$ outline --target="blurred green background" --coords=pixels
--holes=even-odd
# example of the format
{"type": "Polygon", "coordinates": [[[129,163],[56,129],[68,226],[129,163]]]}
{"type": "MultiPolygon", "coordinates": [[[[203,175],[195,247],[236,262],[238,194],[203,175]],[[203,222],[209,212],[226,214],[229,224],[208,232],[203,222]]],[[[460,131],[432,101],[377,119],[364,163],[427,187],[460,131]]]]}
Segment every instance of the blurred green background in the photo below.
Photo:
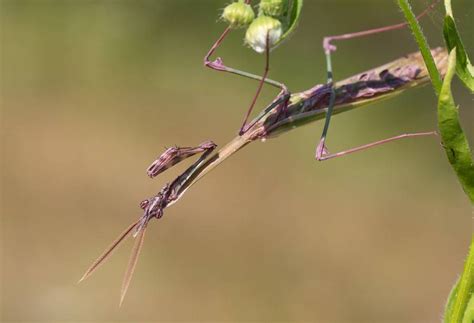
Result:
{"type": "MultiPolygon", "coordinates": [[[[325,322],[437,322],[441,319],[445,300],[462,267],[471,233],[471,210],[436,138],[423,138],[398,142],[346,157],[321,163],[314,161],[314,149],[322,129],[321,123],[302,128],[265,143],[255,142],[215,170],[191,190],[157,222],[151,223],[133,282],[122,308],[118,308],[120,286],[132,243],[128,240],[103,268],[82,285],[75,285],[86,268],[130,222],[142,214],[137,203],[156,192],[186,167],[180,165],[152,181],[145,174],[146,166],[169,145],[191,146],[210,138],[221,146],[235,135],[257,85],[249,80],[212,71],[201,66],[203,56],[225,26],[217,22],[219,11],[228,1],[116,0],[1,0],[1,8],[2,202],[1,321],[302,321],[325,322]]],[[[270,75],[296,92],[325,81],[325,71],[321,40],[326,35],[357,31],[401,21],[402,17],[394,1],[307,1],[298,30],[286,43],[273,52],[270,75]]],[[[394,99],[334,117],[328,143],[332,152],[405,132],[436,129],[436,99],[430,86],[407,92],[394,99]]],[[[338,44],[334,60],[336,79],[341,79],[417,50],[409,31],[404,30],[338,44]]],[[[258,73],[263,70],[263,57],[242,46],[243,31],[234,32],[218,53],[228,65],[258,73]]],[[[474,53],[473,0],[454,1],[454,9],[469,52],[474,53]]],[[[474,140],[472,99],[456,80],[454,88],[468,136],[474,140]]],[[[433,47],[442,45],[442,8],[421,21],[433,47]]],[[[268,88],[259,102],[260,109],[276,94],[268,88]]],[[[427,6],[427,0],[412,1],[417,13],[427,6]]]]}

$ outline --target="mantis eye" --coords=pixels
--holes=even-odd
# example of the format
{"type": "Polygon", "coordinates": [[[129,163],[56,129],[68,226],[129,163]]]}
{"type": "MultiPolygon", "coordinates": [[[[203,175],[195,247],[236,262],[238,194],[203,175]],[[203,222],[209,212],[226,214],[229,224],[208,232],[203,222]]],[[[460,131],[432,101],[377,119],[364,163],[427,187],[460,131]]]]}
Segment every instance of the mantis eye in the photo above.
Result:
{"type": "Polygon", "coordinates": [[[145,208],[149,205],[149,201],[150,200],[146,199],[142,201],[141,201],[139,205],[141,209],[145,210],[145,208]]]}
{"type": "Polygon", "coordinates": [[[267,47],[272,48],[279,40],[282,35],[282,25],[280,21],[274,18],[265,15],[261,15],[252,22],[246,31],[245,40],[248,45],[258,53],[263,53],[267,47]]]}
{"type": "Polygon", "coordinates": [[[255,14],[251,6],[242,0],[237,1],[239,2],[235,2],[226,6],[222,14],[222,19],[226,21],[230,26],[232,28],[236,29],[245,27],[251,23],[255,19],[255,14]]]}
{"type": "Polygon", "coordinates": [[[286,14],[288,6],[288,0],[261,0],[259,6],[259,15],[264,15],[278,18],[283,16],[286,14]]]}

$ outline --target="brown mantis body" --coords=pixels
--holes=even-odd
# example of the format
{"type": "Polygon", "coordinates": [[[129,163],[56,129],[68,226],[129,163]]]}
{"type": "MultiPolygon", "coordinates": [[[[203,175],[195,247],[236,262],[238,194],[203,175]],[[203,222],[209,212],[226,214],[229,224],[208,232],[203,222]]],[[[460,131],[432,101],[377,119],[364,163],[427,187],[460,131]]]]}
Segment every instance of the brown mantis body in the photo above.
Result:
{"type": "MultiPolygon", "coordinates": [[[[211,141],[207,141],[196,147],[175,147],[169,148],[151,164],[147,171],[149,177],[154,177],[183,160],[197,154],[202,153],[201,157],[174,180],[166,185],[155,195],[141,202],[140,206],[143,210],[143,215],[129,226],[104,252],[89,268],[80,280],[86,279],[110,256],[113,251],[131,233],[136,239],[122,285],[120,305],[122,303],[134,272],[140,251],[143,245],[147,225],[152,218],[162,218],[165,208],[176,202],[186,190],[223,161],[251,142],[270,138],[300,126],[326,117],[332,113],[336,114],[391,97],[402,92],[406,89],[422,85],[430,81],[420,53],[414,53],[377,68],[372,69],[335,84],[331,82],[321,85],[317,85],[304,92],[291,94],[283,84],[265,79],[268,69],[268,64],[263,78],[250,74],[246,76],[281,88],[280,95],[249,124],[246,117],[241,133],[215,154],[211,154],[217,146],[211,141]]],[[[329,156],[325,155],[325,159],[340,156],[387,142],[408,137],[427,135],[434,132],[413,134],[405,134],[380,141],[329,156]]],[[[228,32],[227,29],[205,57],[205,64],[215,69],[235,73],[222,64],[222,60],[210,61],[209,58],[228,32]]],[[[439,70],[444,75],[446,68],[447,54],[444,49],[438,48],[432,51],[439,70]]],[[[255,97],[247,116],[255,103],[255,97]]],[[[321,153],[325,153],[322,148],[321,153]]]]}
{"type": "MultiPolygon", "coordinates": [[[[251,124],[253,124],[244,135],[236,137],[215,154],[210,155],[216,146],[207,142],[197,147],[187,147],[182,150],[178,147],[167,151],[151,165],[148,171],[159,169],[158,173],[194,154],[204,152],[202,156],[171,183],[166,184],[158,194],[141,202],[140,206],[144,211],[142,216],[131,224],[104,252],[87,270],[80,281],[86,279],[102,264],[108,259],[114,249],[130,234],[135,235],[136,239],[131,256],[122,285],[121,298],[122,303],[136,265],[139,253],[142,247],[148,222],[153,218],[161,218],[166,207],[176,202],[188,188],[223,161],[248,144],[254,141],[271,138],[305,124],[324,118],[328,105],[331,90],[325,85],[317,85],[309,90],[291,95],[284,118],[278,110],[279,102],[275,101],[266,108],[251,124]]],[[[422,58],[419,53],[415,53],[385,65],[360,74],[335,84],[335,98],[334,113],[336,114],[385,99],[389,98],[402,92],[406,89],[426,84],[429,80],[422,58]]],[[[444,74],[446,68],[447,54],[446,50],[439,48],[432,51],[440,71],[444,74]]]]}

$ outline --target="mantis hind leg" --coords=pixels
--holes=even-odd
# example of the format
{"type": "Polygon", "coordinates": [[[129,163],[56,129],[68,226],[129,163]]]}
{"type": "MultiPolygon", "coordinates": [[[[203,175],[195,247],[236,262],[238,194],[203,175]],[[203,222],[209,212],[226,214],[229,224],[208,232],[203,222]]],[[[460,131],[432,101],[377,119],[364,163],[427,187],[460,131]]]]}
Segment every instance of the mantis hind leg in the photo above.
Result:
{"type": "MultiPolygon", "coordinates": [[[[402,29],[408,25],[407,23],[398,23],[400,24],[391,25],[382,27],[359,32],[338,35],[325,37],[323,41],[323,48],[326,56],[327,74],[327,83],[331,88],[331,92],[328,106],[326,114],[324,128],[318,145],[316,149],[316,159],[320,161],[335,157],[339,154],[335,154],[329,158],[325,143],[333,111],[336,94],[333,85],[333,72],[331,56],[332,52],[336,51],[336,46],[332,44],[333,41],[340,40],[344,40],[357,38],[390,31],[402,29]]],[[[435,0],[432,4],[415,18],[419,19],[424,16],[436,6],[441,0],[435,0]]],[[[382,141],[374,144],[378,145],[386,142],[382,141]]],[[[357,151],[361,149],[356,149],[357,151]]],[[[365,147],[364,149],[369,147],[365,147]]]]}
{"type": "Polygon", "coordinates": [[[407,133],[405,134],[399,135],[360,146],[343,151],[336,153],[330,154],[326,148],[318,146],[317,150],[318,149],[324,150],[323,154],[319,156],[316,153],[316,158],[318,161],[322,161],[338,157],[341,157],[353,153],[374,147],[380,145],[390,142],[395,141],[402,139],[409,138],[424,136],[437,135],[438,132],[432,131],[430,132],[407,133]]]}

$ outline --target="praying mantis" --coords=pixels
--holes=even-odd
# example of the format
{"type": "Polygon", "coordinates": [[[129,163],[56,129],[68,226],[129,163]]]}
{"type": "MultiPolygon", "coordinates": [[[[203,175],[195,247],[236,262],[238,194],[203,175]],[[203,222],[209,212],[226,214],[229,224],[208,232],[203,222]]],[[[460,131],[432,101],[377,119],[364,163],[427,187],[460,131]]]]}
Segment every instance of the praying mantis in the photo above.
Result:
{"type": "MultiPolygon", "coordinates": [[[[236,24],[231,22],[204,57],[204,65],[214,70],[240,75],[258,81],[257,90],[244,117],[238,135],[222,148],[213,154],[217,146],[213,141],[206,141],[195,147],[170,147],[147,168],[147,173],[152,179],[169,168],[194,155],[201,154],[199,158],[172,182],[168,183],[156,194],[140,203],[143,214],[139,219],[131,223],[91,266],[86,271],[79,282],[87,278],[101,266],[124,239],[131,234],[136,238],[122,284],[120,302],[122,304],[132,278],[144,241],[146,229],[149,222],[152,218],[161,219],[166,208],[177,202],[188,189],[223,161],[250,143],[259,140],[265,140],[316,120],[325,119],[323,131],[315,153],[316,160],[322,161],[342,156],[400,139],[412,137],[435,135],[435,131],[404,134],[332,154],[328,152],[325,144],[332,115],[395,96],[407,89],[419,86],[428,82],[429,78],[420,53],[413,53],[384,65],[356,75],[345,80],[334,83],[333,78],[331,55],[336,49],[333,42],[401,29],[405,27],[405,23],[354,33],[325,37],[323,43],[327,68],[327,80],[325,84],[318,84],[303,92],[291,93],[286,85],[268,78],[270,63],[270,50],[278,41],[275,37],[274,24],[267,28],[259,28],[265,33],[255,36],[249,43],[265,56],[265,68],[262,76],[234,69],[223,64],[222,58],[210,59],[236,24]],[[281,90],[276,98],[252,120],[248,121],[264,84],[268,84],[281,90]]],[[[443,76],[446,70],[447,54],[444,48],[436,48],[431,51],[438,67],[443,76]]],[[[245,6],[247,11],[250,6],[250,0],[241,0],[233,3],[245,6]]],[[[420,14],[417,18],[424,16],[436,5],[436,1],[420,14]]],[[[248,10],[246,19],[255,21],[261,18],[262,14],[254,20],[248,10]]],[[[266,1],[261,2],[282,3],[289,0],[266,1]]]]}

